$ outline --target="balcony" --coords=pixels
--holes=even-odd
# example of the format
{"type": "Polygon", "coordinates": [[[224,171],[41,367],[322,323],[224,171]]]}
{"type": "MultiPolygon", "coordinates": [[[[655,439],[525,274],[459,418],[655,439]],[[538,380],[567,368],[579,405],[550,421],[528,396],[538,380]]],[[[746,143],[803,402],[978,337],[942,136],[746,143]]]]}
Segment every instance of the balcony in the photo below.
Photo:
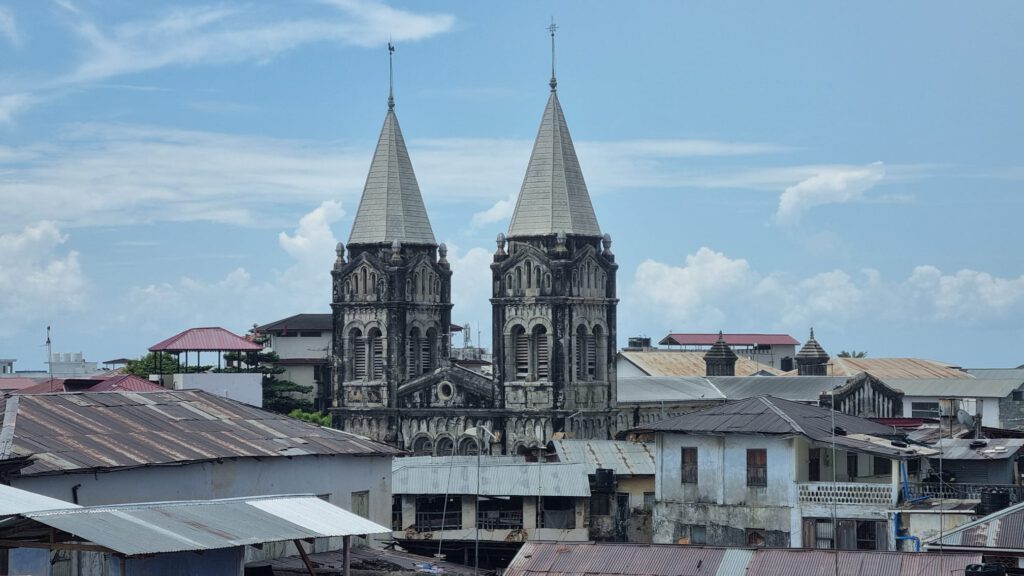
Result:
{"type": "Polygon", "coordinates": [[[927,483],[909,483],[909,492],[911,498],[924,496],[936,498],[942,497],[947,498],[981,500],[981,492],[996,491],[1008,492],[1011,505],[1024,501],[1024,486],[1012,485],[962,483],[945,483],[929,482],[927,483]]]}
{"type": "Polygon", "coordinates": [[[477,515],[477,524],[481,530],[508,530],[523,529],[523,515],[522,511],[517,511],[496,510],[492,511],[480,511],[477,515]]]}
{"type": "Polygon", "coordinates": [[[416,512],[416,530],[420,532],[431,532],[441,530],[457,530],[462,528],[461,520],[462,514],[460,509],[444,512],[416,512]]]}
{"type": "Polygon", "coordinates": [[[816,482],[798,483],[798,499],[801,504],[836,505],[894,506],[897,502],[898,493],[892,484],[884,483],[816,482]]]}

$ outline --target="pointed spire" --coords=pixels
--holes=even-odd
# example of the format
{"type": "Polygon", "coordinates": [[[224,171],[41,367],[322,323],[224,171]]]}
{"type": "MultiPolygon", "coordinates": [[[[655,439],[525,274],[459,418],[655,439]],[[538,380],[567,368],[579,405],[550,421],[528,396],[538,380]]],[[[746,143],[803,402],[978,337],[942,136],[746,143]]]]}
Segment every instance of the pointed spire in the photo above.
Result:
{"type": "Polygon", "coordinates": [[[799,375],[810,375],[823,376],[827,375],[830,356],[815,339],[814,331],[811,327],[809,338],[800,350],[796,355],[796,359],[799,375]]]}
{"type": "MultiPolygon", "coordinates": [[[[551,92],[542,119],[509,229],[508,237],[543,236],[562,234],[598,237],[602,236],[568,127],[557,96],[553,62],[551,92]]],[[[552,23],[552,43],[556,26],[552,23]]]]}
{"type": "Polygon", "coordinates": [[[389,60],[389,84],[388,107],[389,110],[394,110],[393,82],[393,56],[395,49],[394,45],[390,40],[388,44],[389,60]]]}
{"type": "MultiPolygon", "coordinates": [[[[393,86],[389,84],[388,109],[371,164],[348,244],[391,244],[397,240],[402,244],[437,245],[427,214],[411,162],[394,109],[393,86]]],[[[393,54],[394,46],[389,42],[389,55],[393,54]]]]}
{"type": "Polygon", "coordinates": [[[551,53],[552,67],[551,78],[549,84],[552,92],[555,92],[557,87],[556,70],[555,33],[559,27],[555,23],[553,17],[552,18],[551,25],[547,28],[551,36],[551,53]]]}

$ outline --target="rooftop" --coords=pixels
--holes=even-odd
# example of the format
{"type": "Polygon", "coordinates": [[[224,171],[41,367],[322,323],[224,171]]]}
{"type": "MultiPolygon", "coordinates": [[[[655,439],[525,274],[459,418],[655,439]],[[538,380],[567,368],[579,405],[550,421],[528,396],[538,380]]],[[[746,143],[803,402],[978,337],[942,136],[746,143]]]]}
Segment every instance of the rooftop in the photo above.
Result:
{"type": "MultiPolygon", "coordinates": [[[[800,345],[799,341],[787,334],[765,334],[743,333],[732,334],[724,333],[722,337],[728,345],[733,346],[776,345],[800,345]]],[[[659,342],[660,345],[703,346],[713,346],[718,339],[719,333],[670,333],[659,342]]]]}
{"type": "Polygon", "coordinates": [[[308,455],[388,455],[398,453],[396,449],[347,432],[321,427],[236,401],[195,390],[155,392],[97,392],[20,395],[7,398],[0,433],[9,442],[0,444],[0,461],[24,457],[30,457],[30,464],[19,472],[24,476],[168,464],[182,464],[226,458],[251,457],[288,457],[308,455]]]}
{"type": "Polygon", "coordinates": [[[833,575],[832,566],[839,565],[835,576],[930,576],[962,572],[968,564],[981,562],[981,554],[948,554],[940,555],[896,552],[787,549],[767,549],[717,548],[697,546],[615,543],[527,541],[505,571],[505,576],[526,576],[554,574],[562,576],[677,576],[684,574],[715,576],[771,576],[825,573],[833,575]],[[828,572],[815,571],[808,568],[829,566],[828,572]]]}
{"type": "MultiPolygon", "coordinates": [[[[862,372],[866,372],[887,382],[894,378],[905,379],[928,378],[957,378],[962,379],[970,376],[965,372],[957,367],[946,363],[925,359],[909,358],[858,358],[834,357],[828,362],[827,374],[835,376],[853,376],[862,372]]],[[[785,375],[798,375],[795,370],[785,375]]]]}
{"type": "MultiPolygon", "coordinates": [[[[675,350],[622,350],[619,355],[647,374],[653,376],[703,376],[707,374],[704,352],[675,350]]],[[[735,370],[736,376],[750,376],[758,373],[781,374],[781,371],[768,365],[757,362],[746,357],[741,356],[736,359],[735,370]]]]}
{"type": "Polygon", "coordinates": [[[333,319],[332,314],[328,313],[321,314],[309,313],[302,313],[256,327],[256,331],[262,333],[286,333],[290,331],[303,331],[310,330],[329,331],[333,329],[333,319]]]}
{"type": "Polygon", "coordinates": [[[191,328],[151,346],[148,350],[154,352],[158,351],[169,352],[207,351],[256,351],[263,350],[261,346],[245,339],[223,328],[217,327],[204,327],[200,328],[191,328]]]}
{"type": "Polygon", "coordinates": [[[1024,549],[1024,503],[1019,503],[951,530],[941,536],[929,539],[924,542],[925,549],[932,551],[940,549],[951,550],[974,550],[979,551],[1012,549],[1019,552],[1024,549]]]}
{"type": "Polygon", "coordinates": [[[589,497],[590,493],[587,466],[580,463],[528,463],[517,457],[483,457],[478,471],[477,456],[458,456],[454,457],[429,457],[395,458],[392,464],[392,494],[477,494],[477,476],[479,472],[479,494],[483,496],[551,496],[589,497]]]}
{"type": "Polygon", "coordinates": [[[588,440],[562,439],[551,442],[560,462],[573,462],[586,464],[588,474],[594,474],[597,468],[612,469],[620,476],[635,475],[655,475],[655,464],[654,445],[649,443],[606,440],[588,440]]]}

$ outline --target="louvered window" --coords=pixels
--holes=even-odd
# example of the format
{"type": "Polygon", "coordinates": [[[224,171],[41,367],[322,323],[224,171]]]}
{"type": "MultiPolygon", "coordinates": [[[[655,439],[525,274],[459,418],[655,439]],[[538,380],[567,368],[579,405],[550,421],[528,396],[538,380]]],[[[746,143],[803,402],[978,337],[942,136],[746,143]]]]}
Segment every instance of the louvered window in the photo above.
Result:
{"type": "Polygon", "coordinates": [[[517,332],[513,333],[514,368],[515,372],[515,376],[517,380],[526,380],[529,375],[529,341],[524,330],[520,327],[517,332]]]}
{"type": "Polygon", "coordinates": [[[427,373],[434,369],[433,355],[434,341],[434,330],[428,330],[427,337],[421,340],[421,369],[422,373],[427,373]]]}
{"type": "Polygon", "coordinates": [[[577,380],[584,380],[586,373],[586,332],[584,327],[580,326],[577,330],[575,341],[575,374],[577,380]]]}
{"type": "Polygon", "coordinates": [[[536,378],[539,380],[547,380],[549,372],[548,367],[549,361],[548,336],[544,327],[539,327],[534,333],[534,341],[536,364],[536,378]]]}
{"type": "Polygon", "coordinates": [[[420,337],[418,328],[413,328],[410,334],[408,343],[407,372],[407,378],[411,379],[419,375],[419,356],[420,337]]]}
{"type": "Polygon", "coordinates": [[[353,360],[354,368],[353,375],[354,379],[365,379],[366,375],[366,344],[364,339],[357,335],[352,339],[353,353],[353,360]]]}
{"type": "Polygon", "coordinates": [[[596,340],[595,336],[591,335],[586,338],[586,354],[587,372],[588,378],[592,380],[596,378],[596,340]]]}
{"type": "Polygon", "coordinates": [[[371,379],[380,379],[384,377],[383,339],[381,337],[379,333],[372,335],[371,338],[371,347],[373,370],[371,377],[371,379]]]}

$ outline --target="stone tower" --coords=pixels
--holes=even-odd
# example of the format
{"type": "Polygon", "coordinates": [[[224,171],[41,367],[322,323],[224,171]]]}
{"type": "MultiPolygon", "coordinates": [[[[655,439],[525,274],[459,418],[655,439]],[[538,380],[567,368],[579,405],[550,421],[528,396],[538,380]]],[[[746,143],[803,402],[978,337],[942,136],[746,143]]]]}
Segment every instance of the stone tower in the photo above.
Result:
{"type": "Polygon", "coordinates": [[[436,370],[448,355],[451,308],[451,273],[446,257],[446,248],[435,240],[395,112],[393,98],[389,97],[388,108],[348,243],[346,259],[345,246],[339,243],[332,275],[334,414],[335,426],[381,441],[401,445],[397,421],[398,388],[404,383],[436,370]]]}
{"type": "Polygon", "coordinates": [[[738,358],[736,354],[726,342],[723,333],[720,331],[718,339],[715,343],[705,354],[703,358],[706,366],[706,376],[735,376],[735,366],[738,358]]]}
{"type": "Polygon", "coordinates": [[[813,327],[811,329],[809,338],[804,345],[796,355],[796,359],[798,375],[805,376],[828,376],[828,363],[830,359],[829,355],[820,345],[815,339],[813,327]]]}
{"type": "Polygon", "coordinates": [[[600,230],[556,90],[557,83],[552,73],[551,90],[507,235],[499,234],[492,267],[492,306],[494,374],[499,400],[506,413],[506,451],[544,445],[554,432],[567,431],[579,438],[607,438],[613,432],[616,385],[615,361],[616,339],[616,269],[610,236],[600,230]]]}

